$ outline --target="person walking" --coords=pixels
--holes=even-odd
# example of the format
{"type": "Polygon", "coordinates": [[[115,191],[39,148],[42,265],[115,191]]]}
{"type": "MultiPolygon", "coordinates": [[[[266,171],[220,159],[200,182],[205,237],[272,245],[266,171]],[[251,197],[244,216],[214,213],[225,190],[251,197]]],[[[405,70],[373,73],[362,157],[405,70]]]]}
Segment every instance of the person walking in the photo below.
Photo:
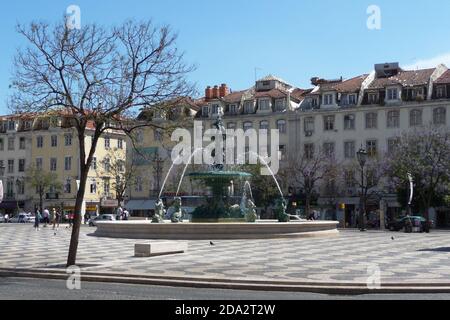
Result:
{"type": "Polygon", "coordinates": [[[42,217],[39,210],[37,210],[35,216],[35,220],[34,227],[36,231],[39,231],[40,219],[41,221],[42,217]]]}
{"type": "Polygon", "coordinates": [[[121,206],[120,205],[117,209],[116,214],[116,220],[120,221],[123,216],[123,210],[121,206]]]}
{"type": "Polygon", "coordinates": [[[48,227],[47,226],[50,222],[49,215],[50,217],[50,213],[48,209],[46,207],[43,212],[43,215],[44,225],[45,223],[44,227],[48,227]]]}
{"type": "Polygon", "coordinates": [[[56,228],[56,210],[57,209],[53,208],[50,214],[50,217],[51,225],[53,225],[53,230],[57,229],[56,228]]]}

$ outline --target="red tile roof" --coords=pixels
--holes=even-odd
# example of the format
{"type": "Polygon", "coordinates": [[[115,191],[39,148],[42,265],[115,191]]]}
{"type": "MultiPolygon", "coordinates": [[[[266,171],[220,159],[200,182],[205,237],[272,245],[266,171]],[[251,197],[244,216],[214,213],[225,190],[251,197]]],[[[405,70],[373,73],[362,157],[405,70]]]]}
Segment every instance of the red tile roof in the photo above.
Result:
{"type": "Polygon", "coordinates": [[[450,84],[450,70],[447,70],[442,76],[435,81],[436,84],[450,84]]]}
{"type": "Polygon", "coordinates": [[[431,76],[436,69],[432,68],[433,69],[426,69],[411,71],[400,71],[397,75],[386,78],[380,78],[376,79],[370,84],[369,89],[381,89],[391,85],[413,86],[424,85],[429,82],[431,76]]]}

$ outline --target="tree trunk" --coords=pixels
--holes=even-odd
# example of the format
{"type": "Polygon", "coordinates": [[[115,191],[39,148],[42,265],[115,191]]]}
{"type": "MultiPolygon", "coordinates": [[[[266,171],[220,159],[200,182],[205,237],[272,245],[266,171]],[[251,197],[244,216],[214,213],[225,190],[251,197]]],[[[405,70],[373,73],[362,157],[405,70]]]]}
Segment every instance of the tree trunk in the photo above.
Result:
{"type": "Polygon", "coordinates": [[[310,209],[311,199],[311,195],[308,194],[306,197],[305,204],[305,212],[307,219],[309,219],[311,208],[310,209]]]}
{"type": "Polygon", "coordinates": [[[67,267],[76,265],[76,261],[79,239],[79,233],[81,228],[82,218],[81,209],[82,209],[88,176],[93,157],[97,146],[98,140],[101,134],[99,127],[96,128],[88,158],[86,160],[85,141],[84,142],[85,134],[85,128],[86,124],[83,125],[78,130],[78,136],[80,151],[80,182],[75,206],[74,221],[67,262],[67,267]]]}

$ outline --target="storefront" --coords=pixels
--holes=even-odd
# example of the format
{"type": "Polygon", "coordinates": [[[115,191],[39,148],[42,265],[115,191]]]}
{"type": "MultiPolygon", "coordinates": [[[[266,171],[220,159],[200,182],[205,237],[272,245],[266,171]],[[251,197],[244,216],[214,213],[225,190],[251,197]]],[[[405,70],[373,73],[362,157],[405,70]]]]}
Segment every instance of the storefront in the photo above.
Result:
{"type": "Polygon", "coordinates": [[[155,208],[156,201],[154,200],[130,200],[132,201],[128,201],[125,207],[130,213],[131,216],[134,217],[147,218],[152,216],[154,212],[155,208]]]}
{"type": "Polygon", "coordinates": [[[100,214],[115,214],[115,212],[119,205],[117,200],[103,200],[101,201],[100,214]]]}

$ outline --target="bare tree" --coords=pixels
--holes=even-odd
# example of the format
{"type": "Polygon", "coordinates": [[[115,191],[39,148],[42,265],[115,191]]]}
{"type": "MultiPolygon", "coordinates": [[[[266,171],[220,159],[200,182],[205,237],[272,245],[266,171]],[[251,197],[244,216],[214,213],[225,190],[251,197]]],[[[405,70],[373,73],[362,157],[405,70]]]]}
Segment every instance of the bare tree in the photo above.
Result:
{"type": "Polygon", "coordinates": [[[137,178],[141,173],[134,161],[126,161],[126,153],[122,149],[112,148],[101,162],[101,165],[97,167],[96,173],[99,178],[111,178],[112,181],[111,186],[114,191],[119,205],[124,201],[126,192],[136,185],[137,178]]]}
{"type": "Polygon", "coordinates": [[[282,173],[284,177],[291,185],[293,187],[301,190],[305,197],[305,214],[309,217],[311,208],[311,202],[314,194],[318,192],[319,182],[324,180],[327,176],[331,176],[335,169],[333,162],[333,156],[321,149],[316,152],[310,149],[310,152],[302,152],[290,153],[288,156],[286,166],[282,173]]]}
{"type": "Polygon", "coordinates": [[[101,135],[112,130],[120,130],[131,136],[137,129],[147,126],[155,126],[154,122],[143,121],[139,122],[125,120],[133,118],[139,109],[154,106],[162,111],[170,110],[173,104],[164,101],[176,102],[178,98],[192,95],[193,87],[187,82],[186,76],[194,68],[183,63],[183,54],[179,52],[176,46],[176,37],[167,26],[157,27],[150,22],[137,23],[129,21],[117,27],[107,29],[96,25],[86,25],[80,30],[68,28],[63,21],[54,27],[44,23],[33,23],[28,26],[18,25],[17,30],[28,42],[28,48],[18,51],[14,61],[15,67],[12,86],[13,92],[10,102],[10,108],[17,112],[59,112],[71,118],[73,126],[77,133],[80,156],[80,184],[75,205],[75,221],[72,234],[67,262],[68,266],[75,265],[81,224],[81,211],[89,169],[101,135]],[[86,133],[92,134],[92,145],[87,149],[85,143],[86,133]]]}

